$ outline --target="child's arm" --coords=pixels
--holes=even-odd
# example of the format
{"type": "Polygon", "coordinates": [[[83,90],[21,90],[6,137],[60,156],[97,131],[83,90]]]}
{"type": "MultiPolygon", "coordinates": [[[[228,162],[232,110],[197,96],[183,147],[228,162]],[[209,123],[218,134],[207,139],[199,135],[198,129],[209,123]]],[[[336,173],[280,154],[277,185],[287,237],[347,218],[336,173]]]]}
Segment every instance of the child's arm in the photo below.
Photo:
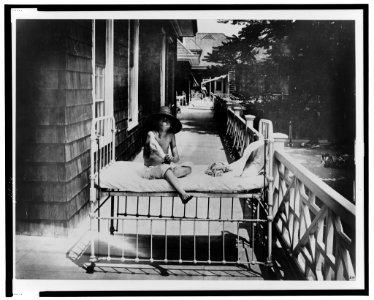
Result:
{"type": "Polygon", "coordinates": [[[177,148],[176,143],[175,135],[173,134],[172,134],[170,147],[172,152],[172,162],[177,163],[179,160],[179,156],[177,148]]]}
{"type": "Polygon", "coordinates": [[[158,155],[163,159],[164,159],[166,155],[161,147],[157,141],[155,137],[153,132],[149,131],[147,137],[147,142],[149,142],[150,149],[158,155]]]}

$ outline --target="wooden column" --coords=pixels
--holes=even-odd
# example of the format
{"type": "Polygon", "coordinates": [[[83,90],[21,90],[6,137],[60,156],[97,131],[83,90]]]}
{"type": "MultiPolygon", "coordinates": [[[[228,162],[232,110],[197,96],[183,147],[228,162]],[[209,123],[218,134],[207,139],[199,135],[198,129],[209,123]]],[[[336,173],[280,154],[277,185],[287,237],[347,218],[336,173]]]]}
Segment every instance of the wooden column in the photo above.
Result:
{"type": "Polygon", "coordinates": [[[273,133],[274,143],[274,149],[279,151],[283,151],[284,149],[284,145],[287,141],[288,139],[288,135],[281,133],[277,132],[279,133],[273,133]]]}

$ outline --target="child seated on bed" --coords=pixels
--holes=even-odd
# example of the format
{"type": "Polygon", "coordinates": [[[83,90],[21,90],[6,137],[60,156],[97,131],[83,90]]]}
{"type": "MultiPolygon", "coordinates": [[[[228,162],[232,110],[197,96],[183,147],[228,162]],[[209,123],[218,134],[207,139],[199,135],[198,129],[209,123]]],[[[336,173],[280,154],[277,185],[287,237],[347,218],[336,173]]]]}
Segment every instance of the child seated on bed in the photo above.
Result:
{"type": "Polygon", "coordinates": [[[175,134],[181,130],[182,126],[181,122],[171,114],[170,108],[166,106],[160,108],[160,112],[149,117],[148,123],[150,123],[151,129],[147,134],[147,136],[143,152],[144,166],[145,164],[143,178],[150,179],[166,179],[178,192],[183,204],[186,204],[193,196],[187,193],[183,188],[178,178],[186,176],[191,173],[191,166],[188,162],[180,165],[174,164],[179,161],[179,157],[176,144],[175,134]],[[169,147],[171,150],[171,154],[169,154],[169,147]]]}

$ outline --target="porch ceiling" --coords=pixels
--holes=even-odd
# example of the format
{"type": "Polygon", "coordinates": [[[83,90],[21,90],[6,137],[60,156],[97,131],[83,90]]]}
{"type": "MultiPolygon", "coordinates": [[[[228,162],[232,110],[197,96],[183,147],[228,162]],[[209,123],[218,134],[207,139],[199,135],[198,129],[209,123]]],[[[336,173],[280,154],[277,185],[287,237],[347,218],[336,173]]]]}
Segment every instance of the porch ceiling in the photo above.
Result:
{"type": "Polygon", "coordinates": [[[172,26],[173,24],[174,29],[179,37],[183,37],[181,36],[188,37],[192,37],[196,35],[197,29],[197,20],[191,20],[185,19],[187,20],[171,20],[172,26]]]}

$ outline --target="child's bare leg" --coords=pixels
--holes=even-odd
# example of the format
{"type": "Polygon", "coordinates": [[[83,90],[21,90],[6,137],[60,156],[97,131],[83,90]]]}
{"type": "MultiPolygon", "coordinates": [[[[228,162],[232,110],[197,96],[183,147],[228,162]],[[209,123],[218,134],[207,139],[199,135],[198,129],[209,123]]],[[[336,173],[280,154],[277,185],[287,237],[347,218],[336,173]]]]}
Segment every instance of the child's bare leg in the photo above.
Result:
{"type": "Polygon", "coordinates": [[[179,166],[175,168],[173,172],[176,177],[179,178],[184,177],[190,174],[191,172],[191,167],[185,166],[179,166]]]}
{"type": "Polygon", "coordinates": [[[179,181],[177,177],[174,174],[172,170],[168,169],[165,173],[164,177],[177,191],[178,192],[183,203],[186,204],[193,196],[190,195],[186,193],[179,181]]]}

